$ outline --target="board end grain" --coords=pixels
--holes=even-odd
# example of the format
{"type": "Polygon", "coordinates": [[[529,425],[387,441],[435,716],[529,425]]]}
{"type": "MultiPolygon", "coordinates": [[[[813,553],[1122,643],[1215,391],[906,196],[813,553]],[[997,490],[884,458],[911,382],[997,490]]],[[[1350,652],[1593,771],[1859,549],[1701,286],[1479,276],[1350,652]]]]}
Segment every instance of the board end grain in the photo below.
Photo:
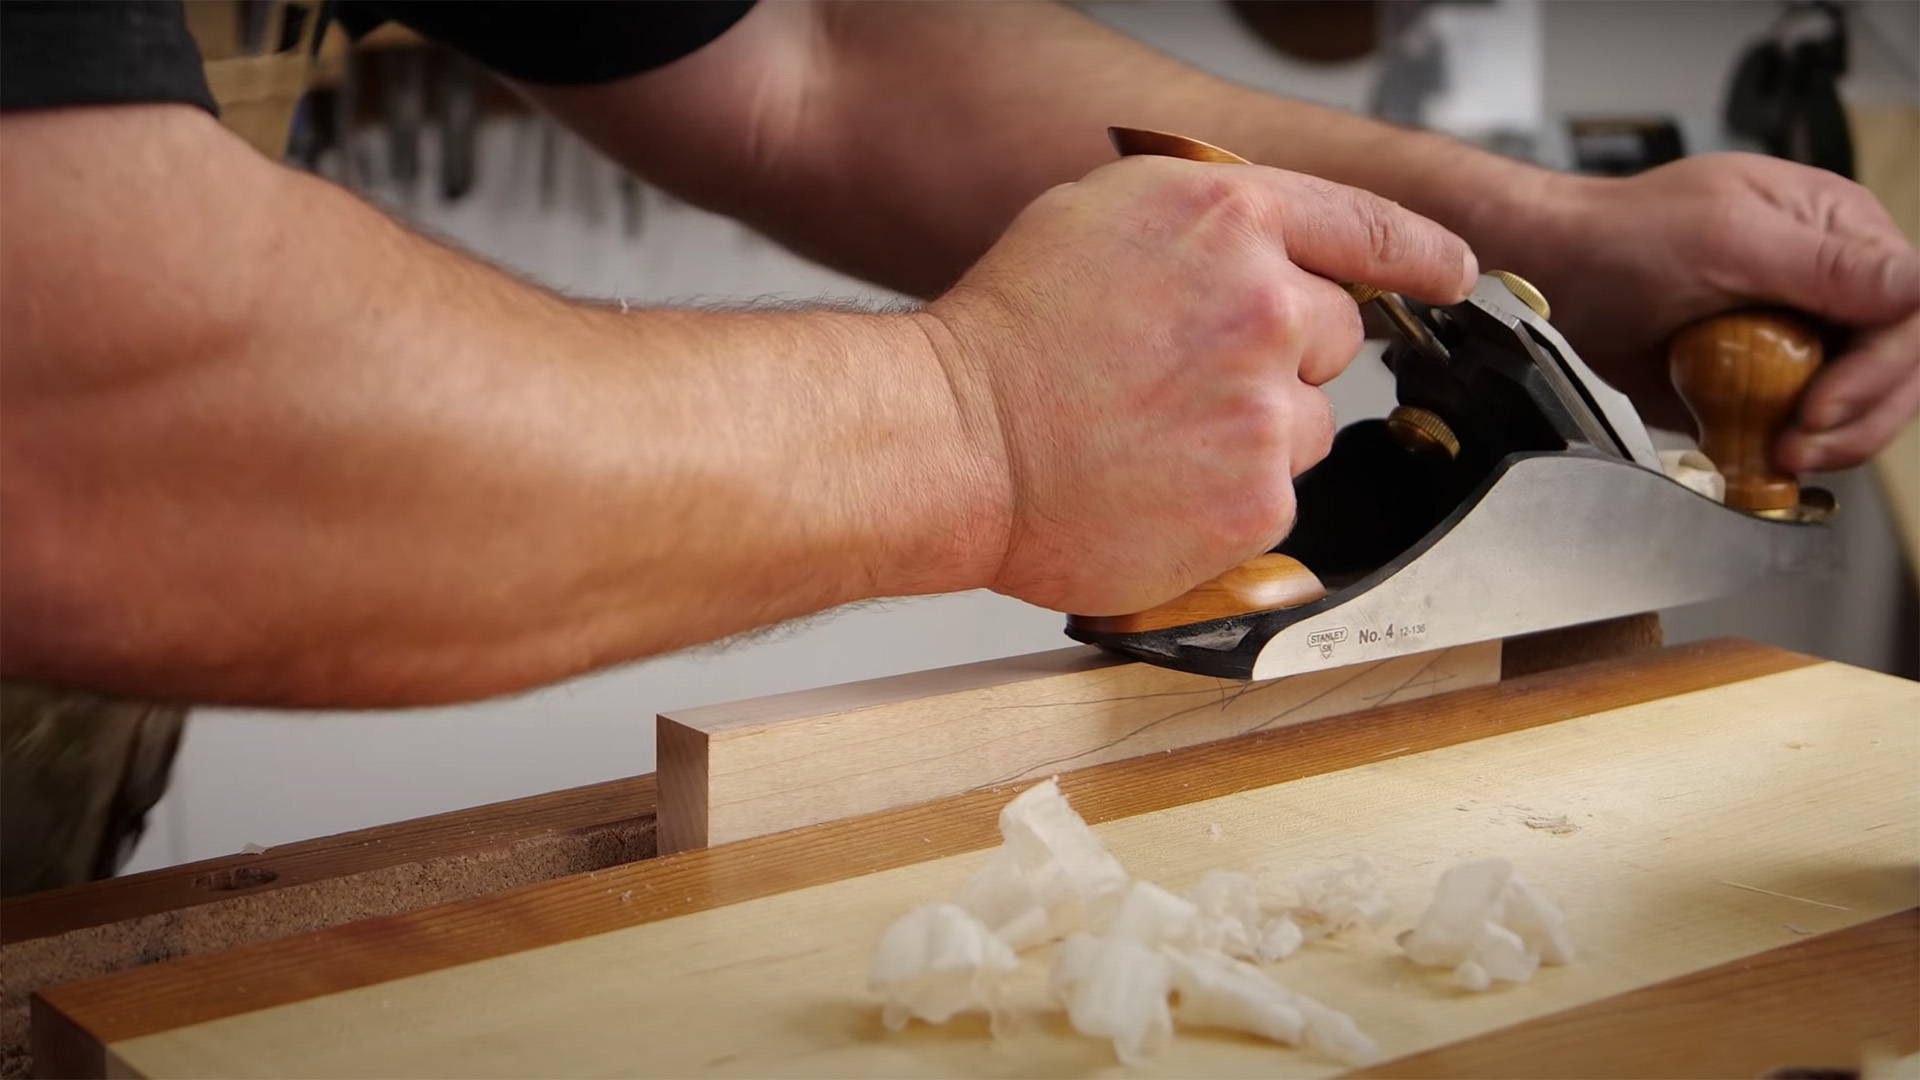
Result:
{"type": "Polygon", "coordinates": [[[63,1012],[35,994],[31,1001],[31,1033],[32,1075],[39,1077],[96,1077],[106,1075],[105,1049],[102,1043],[63,1012]]]}
{"type": "Polygon", "coordinates": [[[710,738],[708,734],[661,714],[657,717],[656,740],[656,757],[658,768],[657,844],[660,855],[704,847],[708,844],[710,738]]]}

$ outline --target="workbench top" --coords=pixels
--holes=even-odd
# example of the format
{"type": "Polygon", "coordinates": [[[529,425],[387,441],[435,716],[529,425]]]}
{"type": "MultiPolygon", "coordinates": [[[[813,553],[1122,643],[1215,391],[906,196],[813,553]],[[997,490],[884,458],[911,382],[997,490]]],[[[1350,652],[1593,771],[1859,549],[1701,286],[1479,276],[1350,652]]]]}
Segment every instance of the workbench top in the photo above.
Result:
{"type": "MultiPolygon", "coordinates": [[[[1920,992],[1920,685],[1739,641],[1678,647],[1064,774],[1061,787],[1132,874],[1178,889],[1214,867],[1283,873],[1363,854],[1382,869],[1397,907],[1380,934],[1309,947],[1269,970],[1279,980],[1349,1012],[1384,1048],[1370,1075],[1756,1076],[1781,1065],[1853,1065],[1864,1040],[1909,1054],[1920,1040],[1911,1005],[1920,992]],[[1460,859],[1504,854],[1567,909],[1582,958],[1503,991],[1465,996],[1399,960],[1391,936],[1416,918],[1440,869],[1460,859]]],[[[46,990],[35,1004],[35,1051],[44,1071],[163,1075],[1121,1075],[1106,1044],[1072,1034],[1030,985],[1017,997],[1013,1029],[995,1040],[977,1018],[887,1033],[863,984],[869,950],[890,919],[915,904],[950,897],[991,846],[1008,787],[631,864],[468,901],[142,968],[46,990]]],[[[1334,1075],[1342,1067],[1300,1051],[1216,1032],[1182,1032],[1154,1070],[1167,1075],[1334,1075]]]]}

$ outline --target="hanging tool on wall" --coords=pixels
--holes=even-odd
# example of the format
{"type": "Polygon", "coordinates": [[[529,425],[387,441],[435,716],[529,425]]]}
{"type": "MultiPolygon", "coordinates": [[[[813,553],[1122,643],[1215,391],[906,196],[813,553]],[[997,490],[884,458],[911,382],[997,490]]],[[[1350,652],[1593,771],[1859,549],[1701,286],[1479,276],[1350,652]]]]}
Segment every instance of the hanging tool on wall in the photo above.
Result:
{"type": "Polygon", "coordinates": [[[449,52],[441,54],[442,63],[435,68],[438,78],[434,96],[435,110],[440,136],[440,194],[445,200],[459,200],[473,188],[476,179],[479,114],[478,80],[474,65],[463,57],[449,52]]]}
{"type": "Polygon", "coordinates": [[[424,128],[426,108],[427,56],[421,49],[393,49],[384,51],[378,58],[382,87],[381,101],[387,151],[387,173],[392,182],[406,192],[411,193],[419,175],[420,143],[424,128]]]}
{"type": "Polygon", "coordinates": [[[1818,0],[1811,3],[1790,3],[1764,36],[1741,55],[1730,82],[1723,118],[1730,131],[1756,140],[1767,153],[1829,170],[1851,179],[1854,169],[1852,138],[1838,92],[1838,81],[1848,70],[1848,24],[1846,12],[1836,3],[1818,0]]]}

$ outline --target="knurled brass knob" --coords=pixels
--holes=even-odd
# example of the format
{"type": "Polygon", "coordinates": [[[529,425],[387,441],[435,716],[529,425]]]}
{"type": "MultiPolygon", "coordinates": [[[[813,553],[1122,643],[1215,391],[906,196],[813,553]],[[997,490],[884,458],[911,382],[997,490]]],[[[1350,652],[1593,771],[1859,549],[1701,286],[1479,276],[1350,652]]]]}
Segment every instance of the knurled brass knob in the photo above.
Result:
{"type": "Polygon", "coordinates": [[[1539,290],[1525,279],[1509,271],[1501,270],[1489,270],[1488,274],[1502,282],[1513,295],[1543,319],[1550,319],[1550,308],[1547,300],[1539,290]]]}
{"type": "Polygon", "coordinates": [[[1443,455],[1449,459],[1456,457],[1460,448],[1459,441],[1447,423],[1435,413],[1420,407],[1399,405],[1392,410],[1387,419],[1388,430],[1408,451],[1431,455],[1443,455]]]}

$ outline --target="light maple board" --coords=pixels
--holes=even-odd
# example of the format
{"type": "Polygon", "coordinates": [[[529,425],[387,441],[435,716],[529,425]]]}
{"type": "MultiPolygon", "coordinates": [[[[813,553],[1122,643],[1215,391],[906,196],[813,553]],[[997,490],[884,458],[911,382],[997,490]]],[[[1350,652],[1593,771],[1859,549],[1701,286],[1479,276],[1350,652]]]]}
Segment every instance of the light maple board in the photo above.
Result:
{"type": "Polygon", "coordinates": [[[1501,642],[1491,641],[1254,683],[1199,676],[1117,659],[1090,648],[1070,648],[660,715],[658,724],[659,842],[664,853],[723,843],[1126,758],[1155,753],[1495,682],[1501,674],[1501,642]]]}
{"type": "MultiPolygon", "coordinates": [[[[1180,888],[1216,866],[1285,873],[1361,853],[1375,860],[1392,884],[1399,911],[1381,934],[1306,950],[1271,969],[1277,978],[1352,1013],[1392,1058],[1492,1031],[1913,907],[1920,899],[1920,687],[1834,664],[1818,664],[1521,730],[1379,761],[1111,821],[1096,828],[1133,874],[1180,888]],[[1453,860],[1492,854],[1508,855],[1565,906],[1585,955],[1574,967],[1543,970],[1530,985],[1492,994],[1465,996],[1395,959],[1390,935],[1411,921],[1438,871],[1453,860]],[[1577,832],[1529,827],[1562,816],[1577,832]]],[[[868,948],[889,919],[911,905],[950,894],[984,856],[975,851],[118,1041],[106,1046],[110,1068],[142,1076],[519,1075],[793,1076],[954,1075],[1082,1076],[1121,1073],[1102,1044],[1069,1033],[1043,1003],[1038,971],[1023,990],[1016,1030],[996,1042],[977,1021],[885,1033],[863,985],[868,948]]],[[[1233,1036],[1185,1033],[1154,1070],[1167,1076],[1330,1076],[1339,1067],[1298,1052],[1233,1036]]]]}

